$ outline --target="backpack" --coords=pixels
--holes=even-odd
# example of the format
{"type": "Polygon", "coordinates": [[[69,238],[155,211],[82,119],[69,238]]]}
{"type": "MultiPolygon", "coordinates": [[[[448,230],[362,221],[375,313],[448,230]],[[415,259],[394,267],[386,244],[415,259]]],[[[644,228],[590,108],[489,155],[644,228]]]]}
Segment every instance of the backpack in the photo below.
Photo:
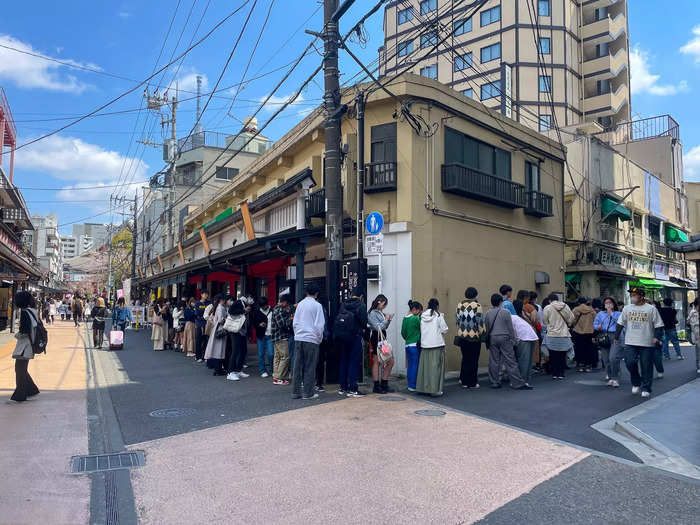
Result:
{"type": "Polygon", "coordinates": [[[33,353],[36,354],[46,353],[47,346],[48,342],[48,335],[47,331],[40,318],[36,316],[29,310],[27,310],[29,314],[33,317],[36,322],[36,325],[34,334],[34,338],[30,337],[33,353]]]}
{"type": "Polygon", "coordinates": [[[336,339],[350,339],[356,335],[357,335],[357,326],[356,317],[354,313],[346,308],[343,304],[335,319],[333,327],[333,334],[336,339]]]}

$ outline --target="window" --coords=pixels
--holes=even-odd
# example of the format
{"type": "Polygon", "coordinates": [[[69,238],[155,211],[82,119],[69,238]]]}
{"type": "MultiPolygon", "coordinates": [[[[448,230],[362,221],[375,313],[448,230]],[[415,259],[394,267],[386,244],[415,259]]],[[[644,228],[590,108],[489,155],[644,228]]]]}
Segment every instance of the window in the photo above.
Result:
{"type": "Polygon", "coordinates": [[[489,145],[448,127],[445,134],[445,164],[456,163],[461,164],[467,167],[490,175],[509,180],[511,179],[511,152],[489,145]]]}
{"type": "Polygon", "coordinates": [[[413,20],[413,15],[412,8],[406,8],[408,9],[399,10],[398,13],[398,25],[409,22],[409,21],[413,20]]]}
{"type": "Polygon", "coordinates": [[[265,143],[259,143],[258,146],[258,153],[262,154],[263,153],[266,151],[267,147],[265,143]]]}
{"type": "Polygon", "coordinates": [[[397,162],[397,125],[395,121],[390,123],[372,126],[370,130],[370,138],[371,142],[370,159],[371,162],[397,162]]]}
{"type": "Polygon", "coordinates": [[[413,41],[408,41],[399,43],[398,48],[397,54],[399,57],[403,56],[407,56],[413,52],[413,41]]]}
{"type": "Polygon", "coordinates": [[[432,46],[435,46],[438,42],[438,36],[436,30],[432,30],[421,35],[421,46],[420,44],[421,49],[432,46]]]}
{"type": "Polygon", "coordinates": [[[530,162],[526,162],[526,185],[527,191],[540,191],[540,182],[539,165],[530,162]]]}
{"type": "Polygon", "coordinates": [[[472,88],[468,88],[461,91],[461,93],[465,96],[469,98],[473,98],[473,90],[472,88]]]}
{"type": "Polygon", "coordinates": [[[540,38],[539,39],[539,53],[544,54],[551,54],[551,39],[547,37],[542,37],[540,38]]]}
{"type": "Polygon", "coordinates": [[[550,1],[548,0],[539,0],[538,3],[538,15],[541,16],[551,16],[550,1]]]}
{"type": "Polygon", "coordinates": [[[480,54],[481,56],[481,63],[485,63],[489,61],[499,59],[501,56],[501,44],[497,43],[492,45],[481,48],[480,54]]]}
{"type": "Polygon", "coordinates": [[[488,83],[481,86],[481,99],[482,101],[500,96],[500,81],[488,83]]]}
{"type": "Polygon", "coordinates": [[[420,72],[421,76],[423,76],[429,78],[437,79],[438,73],[438,67],[436,63],[432,65],[421,68],[420,72]]]}
{"type": "Polygon", "coordinates": [[[453,26],[453,30],[454,36],[458,36],[472,31],[472,18],[464,19],[455,21],[453,26]]]}
{"type": "Polygon", "coordinates": [[[607,94],[611,92],[611,84],[609,79],[603,79],[605,80],[601,80],[597,81],[597,93],[598,95],[602,95],[607,94]]]}
{"type": "Polygon", "coordinates": [[[472,67],[472,53],[470,52],[463,55],[459,55],[455,56],[454,65],[454,72],[461,71],[468,68],[472,67]]]}
{"type": "Polygon", "coordinates": [[[482,12],[480,16],[481,27],[494,23],[499,21],[501,17],[501,9],[499,5],[494,7],[486,10],[482,12]]]}
{"type": "Polygon", "coordinates": [[[180,170],[178,170],[179,179],[179,184],[189,186],[193,186],[196,182],[196,168],[194,164],[190,164],[185,166],[180,170]]]}
{"type": "Polygon", "coordinates": [[[420,2],[420,11],[421,15],[425,15],[437,9],[437,0],[424,0],[420,2]]]}
{"type": "Polygon", "coordinates": [[[217,166],[215,174],[215,180],[223,180],[230,181],[238,174],[239,170],[238,168],[218,167],[217,166]]]}
{"type": "Polygon", "coordinates": [[[539,92],[544,93],[551,93],[551,76],[546,76],[542,75],[540,76],[539,77],[539,92]]]}
{"type": "Polygon", "coordinates": [[[540,132],[549,131],[551,128],[551,115],[540,115],[539,118],[539,130],[540,132]]]}

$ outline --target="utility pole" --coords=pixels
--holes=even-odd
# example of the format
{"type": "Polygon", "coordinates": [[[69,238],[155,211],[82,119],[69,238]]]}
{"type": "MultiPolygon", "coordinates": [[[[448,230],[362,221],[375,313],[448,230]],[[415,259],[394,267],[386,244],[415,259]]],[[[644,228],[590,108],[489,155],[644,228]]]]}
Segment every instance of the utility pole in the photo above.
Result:
{"type": "Polygon", "coordinates": [[[112,236],[113,230],[113,225],[111,217],[112,217],[112,203],[114,199],[113,194],[110,194],[110,224],[108,227],[108,240],[109,244],[108,261],[108,272],[107,295],[107,301],[111,300],[112,284],[112,270],[113,248],[112,236]]]}
{"type": "Polygon", "coordinates": [[[136,261],[137,239],[137,234],[138,230],[137,221],[137,195],[134,196],[133,213],[133,218],[132,243],[132,278],[136,278],[137,274],[136,269],[136,261]]]}
{"type": "Polygon", "coordinates": [[[357,192],[356,237],[356,257],[359,260],[364,258],[364,189],[365,165],[364,161],[365,131],[364,115],[365,107],[365,96],[364,92],[360,92],[356,97],[357,142],[357,192]]]}
{"type": "Polygon", "coordinates": [[[176,165],[176,149],[177,145],[176,130],[176,121],[178,100],[177,99],[177,87],[176,90],[176,95],[172,97],[171,109],[172,109],[170,122],[171,126],[171,142],[173,150],[170,168],[170,173],[168,183],[169,204],[167,209],[168,231],[168,241],[166,250],[172,249],[174,245],[173,218],[173,207],[175,200],[175,187],[176,165]]]}

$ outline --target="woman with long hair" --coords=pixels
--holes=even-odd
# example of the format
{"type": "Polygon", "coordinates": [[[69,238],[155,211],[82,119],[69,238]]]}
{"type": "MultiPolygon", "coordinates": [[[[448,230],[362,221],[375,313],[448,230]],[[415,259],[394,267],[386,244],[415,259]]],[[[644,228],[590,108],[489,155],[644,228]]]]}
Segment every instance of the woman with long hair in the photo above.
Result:
{"type": "Polygon", "coordinates": [[[163,299],[158,299],[153,306],[154,315],[153,313],[152,333],[151,338],[153,342],[153,347],[154,351],[162,351],[164,348],[164,322],[162,318],[163,299]]]}
{"type": "Polygon", "coordinates": [[[445,365],[445,343],[443,335],[449,330],[444,318],[444,314],[439,311],[439,301],[435,298],[431,298],[428,303],[427,308],[421,315],[421,353],[417,376],[416,391],[434,396],[441,396],[443,392],[445,365]]]}
{"type": "Polygon", "coordinates": [[[386,337],[386,331],[392,319],[393,315],[383,313],[384,310],[388,304],[388,300],[385,295],[379,294],[373,301],[368,314],[368,323],[371,330],[370,337],[370,341],[372,356],[372,375],[374,383],[373,393],[385,394],[391,391],[388,386],[388,380],[395,361],[393,358],[383,364],[380,385],[379,366],[379,359],[377,352],[380,336],[386,337]]]}
{"type": "Polygon", "coordinates": [[[21,402],[35,395],[39,394],[39,390],[33,381],[28,371],[29,360],[34,359],[32,340],[35,336],[39,318],[34,297],[28,291],[19,291],[15,296],[15,306],[20,309],[20,325],[16,336],[17,342],[12,356],[15,361],[16,388],[11,397],[12,401],[21,402]]]}
{"type": "Polygon", "coordinates": [[[185,325],[184,326],[182,340],[182,346],[183,352],[185,352],[187,357],[195,357],[195,338],[196,332],[195,323],[196,319],[195,300],[194,298],[190,298],[184,312],[185,325]]]}
{"type": "Polygon", "coordinates": [[[104,336],[105,322],[107,315],[107,311],[105,307],[105,303],[103,297],[97,297],[96,306],[91,311],[91,315],[93,319],[92,325],[93,337],[93,342],[94,348],[102,348],[104,336]]]}
{"type": "Polygon", "coordinates": [[[227,316],[227,311],[225,305],[225,296],[221,294],[214,296],[214,313],[212,317],[212,326],[211,334],[207,342],[204,358],[208,368],[213,369],[213,375],[217,376],[227,374],[224,364],[228,335],[228,333],[222,337],[217,337],[217,331],[222,329],[227,316]]]}

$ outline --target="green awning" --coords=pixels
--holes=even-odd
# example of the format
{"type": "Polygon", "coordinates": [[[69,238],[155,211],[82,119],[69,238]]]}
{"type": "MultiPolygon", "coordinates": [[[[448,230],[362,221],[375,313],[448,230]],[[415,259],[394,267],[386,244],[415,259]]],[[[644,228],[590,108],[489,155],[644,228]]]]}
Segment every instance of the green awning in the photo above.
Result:
{"type": "Polygon", "coordinates": [[[580,273],[566,273],[565,275],[565,279],[566,283],[572,284],[579,283],[581,282],[582,274],[580,273]]]}
{"type": "Polygon", "coordinates": [[[632,220],[632,214],[627,208],[611,197],[602,197],[601,202],[601,217],[610,216],[615,216],[624,221],[628,221],[632,220]]]}
{"type": "Polygon", "coordinates": [[[640,278],[635,281],[630,282],[630,287],[640,287],[646,289],[652,290],[664,288],[665,284],[660,282],[653,279],[644,278],[640,278]]]}
{"type": "Polygon", "coordinates": [[[668,242],[688,242],[689,239],[687,233],[681,230],[670,224],[665,224],[666,240],[668,242]]]}
{"type": "Polygon", "coordinates": [[[233,211],[232,207],[229,207],[214,218],[209,221],[203,225],[204,230],[205,229],[210,226],[232,215],[233,211]]]}

